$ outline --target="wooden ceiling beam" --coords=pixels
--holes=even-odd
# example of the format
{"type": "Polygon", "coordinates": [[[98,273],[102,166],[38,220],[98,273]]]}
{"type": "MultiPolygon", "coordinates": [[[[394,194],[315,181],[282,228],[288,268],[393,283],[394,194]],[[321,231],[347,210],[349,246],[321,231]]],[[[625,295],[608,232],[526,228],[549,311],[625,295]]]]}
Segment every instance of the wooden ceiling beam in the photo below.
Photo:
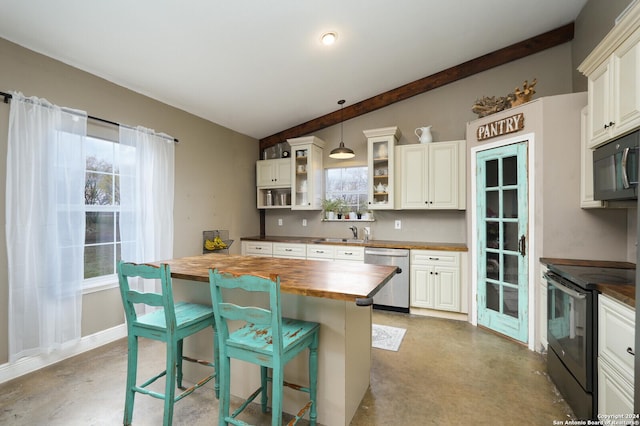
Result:
{"type": "Polygon", "coordinates": [[[479,57],[375,96],[346,107],[342,111],[338,110],[266,137],[260,140],[260,151],[290,138],[306,135],[341,122],[342,117],[346,120],[386,107],[392,104],[429,91],[470,76],[570,41],[574,38],[574,23],[570,23],[561,27],[479,57]]]}

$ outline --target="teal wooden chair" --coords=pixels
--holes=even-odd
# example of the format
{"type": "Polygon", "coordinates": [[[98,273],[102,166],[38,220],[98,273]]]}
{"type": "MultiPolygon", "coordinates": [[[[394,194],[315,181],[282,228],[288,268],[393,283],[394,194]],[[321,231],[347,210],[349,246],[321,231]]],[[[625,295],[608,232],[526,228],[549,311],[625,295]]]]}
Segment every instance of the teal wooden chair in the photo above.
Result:
{"type": "MultiPolygon", "coordinates": [[[[214,313],[210,306],[182,302],[174,303],[169,265],[163,264],[159,267],[148,265],[140,265],[121,261],[118,265],[119,284],[125,312],[128,332],[128,361],[125,406],[123,424],[128,425],[132,423],[135,394],[139,393],[164,400],[164,410],[163,425],[168,426],[172,424],[174,404],[217,376],[214,363],[190,358],[183,355],[183,339],[204,329],[211,328],[215,331],[214,313]],[[166,357],[166,369],[140,385],[136,385],[138,354],[138,337],[142,337],[162,341],[167,344],[166,357]],[[214,372],[188,389],[182,388],[182,360],[203,364],[214,368],[214,372]],[[143,292],[131,289],[129,279],[160,279],[161,293],[143,292]],[[156,392],[146,388],[152,383],[166,375],[165,394],[156,392]],[[150,313],[138,316],[134,307],[139,304],[160,308],[150,313]],[[176,396],[176,386],[184,391],[176,396]]],[[[217,348],[214,340],[213,357],[217,360],[217,348]]],[[[219,386],[216,379],[215,387],[216,397],[219,393],[219,386]]]]}
{"type": "Polygon", "coordinates": [[[220,360],[218,367],[220,387],[219,424],[247,425],[236,417],[261,393],[261,407],[263,412],[268,412],[268,382],[272,383],[272,402],[271,407],[272,425],[281,425],[282,418],[283,385],[309,394],[309,400],[289,424],[296,424],[308,411],[311,425],[315,425],[317,418],[317,392],[319,323],[283,318],[281,314],[280,289],[280,276],[273,276],[269,279],[252,275],[240,275],[222,274],[215,270],[209,270],[212,303],[218,331],[217,335],[220,360]],[[261,377],[261,385],[233,414],[229,415],[230,389],[230,358],[233,358],[260,365],[261,377]],[[307,348],[309,349],[309,386],[305,387],[285,382],[283,378],[284,367],[291,359],[307,348]],[[224,300],[222,289],[241,289],[248,292],[260,292],[267,293],[269,298],[269,308],[242,306],[224,300]],[[230,334],[227,321],[238,320],[244,325],[230,334]],[[268,369],[272,369],[272,376],[268,376],[268,369]]]}

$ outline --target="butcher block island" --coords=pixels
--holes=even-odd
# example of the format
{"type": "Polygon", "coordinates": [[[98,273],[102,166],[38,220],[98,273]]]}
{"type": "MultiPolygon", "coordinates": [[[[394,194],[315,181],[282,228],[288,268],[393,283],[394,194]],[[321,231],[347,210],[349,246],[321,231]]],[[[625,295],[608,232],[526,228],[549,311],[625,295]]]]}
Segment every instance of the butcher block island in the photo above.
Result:
{"type": "MultiPolygon", "coordinates": [[[[371,299],[396,273],[396,267],[356,263],[351,264],[295,259],[214,254],[207,254],[155,262],[153,264],[166,263],[170,265],[177,297],[191,301],[210,304],[208,285],[208,270],[212,268],[236,274],[253,274],[268,277],[273,274],[279,274],[281,281],[282,316],[320,323],[318,391],[318,423],[328,425],[348,425],[356,411],[369,385],[371,362],[371,332],[372,316],[371,299]]],[[[231,395],[245,397],[258,388],[260,375],[258,367],[241,361],[233,360],[231,366],[231,395]]],[[[307,356],[299,356],[287,365],[285,372],[285,380],[296,383],[307,384],[307,356]]],[[[204,358],[211,357],[212,335],[203,332],[195,344],[185,341],[186,352],[204,358]]],[[[305,403],[304,396],[298,393],[285,391],[283,406],[285,412],[293,414],[305,403]]],[[[185,371],[186,380],[198,377],[196,371],[185,371]]],[[[257,305],[266,301],[250,300],[257,305]]],[[[236,297],[253,297],[244,294],[236,297]]]]}

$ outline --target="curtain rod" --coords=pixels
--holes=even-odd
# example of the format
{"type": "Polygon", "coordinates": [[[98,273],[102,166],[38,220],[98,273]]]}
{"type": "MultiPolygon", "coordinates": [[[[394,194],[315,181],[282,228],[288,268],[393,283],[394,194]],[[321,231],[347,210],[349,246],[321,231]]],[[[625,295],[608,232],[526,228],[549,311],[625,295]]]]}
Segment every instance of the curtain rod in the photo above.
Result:
{"type": "MultiPolygon", "coordinates": [[[[123,125],[119,123],[105,119],[100,118],[89,115],[87,115],[87,118],[102,122],[108,124],[120,127],[120,126],[129,127],[131,126],[129,126],[123,125]]],[[[8,104],[11,99],[13,98],[12,94],[0,91],[0,96],[5,98],[4,99],[4,103],[8,104]]],[[[177,138],[173,138],[174,143],[179,143],[179,140],[177,138]]]]}

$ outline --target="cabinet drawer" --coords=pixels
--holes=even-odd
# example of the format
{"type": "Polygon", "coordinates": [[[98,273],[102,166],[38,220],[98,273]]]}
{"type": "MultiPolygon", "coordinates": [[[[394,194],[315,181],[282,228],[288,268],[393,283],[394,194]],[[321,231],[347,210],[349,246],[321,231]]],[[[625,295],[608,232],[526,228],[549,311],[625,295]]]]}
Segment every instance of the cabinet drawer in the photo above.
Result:
{"type": "Polygon", "coordinates": [[[277,243],[273,243],[273,256],[276,257],[306,258],[306,244],[277,243]]]}
{"type": "Polygon", "coordinates": [[[311,245],[306,245],[306,254],[307,258],[312,259],[319,259],[334,260],[335,246],[327,245],[320,245],[315,244],[311,245]]]}
{"type": "Polygon", "coordinates": [[[336,246],[335,252],[334,259],[339,260],[364,261],[364,247],[350,247],[336,246]]]}
{"type": "Polygon", "coordinates": [[[626,414],[630,416],[626,419],[630,422],[619,423],[622,424],[633,424],[634,417],[632,415],[634,411],[633,403],[634,395],[633,385],[629,382],[604,360],[600,358],[598,364],[598,410],[599,414],[621,415],[626,414]]]}
{"type": "Polygon", "coordinates": [[[635,352],[635,315],[634,310],[623,304],[608,297],[600,295],[598,298],[599,302],[598,316],[598,355],[606,359],[614,367],[633,382],[634,366],[634,356],[628,352],[635,352]]]}
{"type": "Polygon", "coordinates": [[[273,244],[270,242],[261,242],[247,241],[243,241],[242,245],[243,247],[243,255],[251,255],[272,256],[272,248],[273,244]]]}
{"type": "Polygon", "coordinates": [[[458,252],[438,251],[411,250],[411,265],[431,265],[456,266],[460,266],[460,256],[458,252]]]}

